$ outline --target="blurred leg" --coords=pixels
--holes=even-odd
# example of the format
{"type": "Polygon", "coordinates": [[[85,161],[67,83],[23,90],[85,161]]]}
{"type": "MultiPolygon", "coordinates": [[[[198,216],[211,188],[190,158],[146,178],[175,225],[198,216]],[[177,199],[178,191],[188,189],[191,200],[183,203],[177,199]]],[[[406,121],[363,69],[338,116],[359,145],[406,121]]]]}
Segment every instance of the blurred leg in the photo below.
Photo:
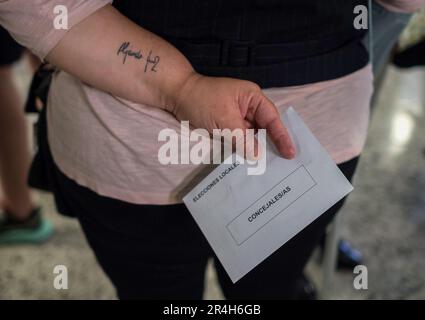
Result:
{"type": "MultiPolygon", "coordinates": [[[[41,210],[33,205],[27,179],[31,159],[30,154],[27,127],[23,106],[15,85],[12,69],[12,65],[20,59],[24,50],[4,29],[0,27],[0,42],[2,46],[0,53],[0,187],[4,199],[0,199],[0,211],[4,211],[0,216],[0,245],[22,243],[41,243],[49,239],[53,231],[52,224],[42,217],[41,210]]],[[[32,70],[35,66],[35,61],[29,63],[32,70]]]]}
{"type": "Polygon", "coordinates": [[[27,184],[27,175],[30,163],[30,155],[28,141],[27,125],[25,119],[18,92],[13,81],[12,71],[10,66],[2,66],[0,70],[0,174],[1,184],[4,196],[3,205],[14,218],[20,220],[24,220],[29,214],[33,206],[30,194],[30,190],[27,184]]]}

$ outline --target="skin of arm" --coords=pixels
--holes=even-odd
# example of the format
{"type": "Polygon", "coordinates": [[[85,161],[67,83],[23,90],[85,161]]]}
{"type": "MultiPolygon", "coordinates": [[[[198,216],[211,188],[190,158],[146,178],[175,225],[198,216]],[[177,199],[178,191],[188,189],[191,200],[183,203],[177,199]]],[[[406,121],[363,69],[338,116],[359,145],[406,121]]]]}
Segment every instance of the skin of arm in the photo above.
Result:
{"type": "Polygon", "coordinates": [[[161,38],[135,24],[108,4],[94,13],[72,28],[48,54],[46,60],[61,69],[77,77],[87,84],[116,96],[138,103],[148,104],[171,112],[179,120],[189,120],[194,127],[205,128],[210,132],[214,129],[265,128],[283,157],[292,158],[296,153],[286,128],[282,124],[277,109],[256,84],[248,81],[226,78],[207,77],[196,73],[187,59],[173,46],[161,38]]]}

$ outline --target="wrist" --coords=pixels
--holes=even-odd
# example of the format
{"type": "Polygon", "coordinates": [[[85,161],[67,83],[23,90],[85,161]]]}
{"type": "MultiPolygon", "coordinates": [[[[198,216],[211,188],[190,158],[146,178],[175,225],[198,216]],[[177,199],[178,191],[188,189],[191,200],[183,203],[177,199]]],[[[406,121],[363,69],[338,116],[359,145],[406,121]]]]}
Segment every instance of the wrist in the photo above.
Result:
{"type": "Polygon", "coordinates": [[[185,97],[190,94],[195,84],[202,75],[192,70],[186,74],[175,83],[169,91],[165,93],[165,105],[164,109],[170,112],[176,116],[180,108],[185,97]]]}

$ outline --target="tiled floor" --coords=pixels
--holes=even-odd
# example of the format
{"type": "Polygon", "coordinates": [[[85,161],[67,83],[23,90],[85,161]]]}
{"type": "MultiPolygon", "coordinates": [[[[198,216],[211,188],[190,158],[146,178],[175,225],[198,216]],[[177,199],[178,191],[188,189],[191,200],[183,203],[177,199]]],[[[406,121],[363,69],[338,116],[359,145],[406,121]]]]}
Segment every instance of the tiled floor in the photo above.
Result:
{"type": "MultiPolygon", "coordinates": [[[[336,273],[332,287],[325,295],[329,298],[366,299],[399,298],[404,299],[425,298],[425,110],[425,68],[400,72],[390,67],[375,105],[368,142],[355,181],[355,190],[351,195],[343,211],[344,219],[343,235],[363,251],[368,269],[368,290],[354,290],[353,285],[354,274],[350,272],[336,273]]],[[[42,193],[39,197],[47,215],[54,223],[56,232],[52,240],[41,246],[17,246],[0,248],[0,299],[64,299],[110,299],[115,297],[113,289],[96,262],[76,221],[64,218],[55,213],[51,197],[42,193]],[[57,290],[53,288],[54,265],[67,265],[69,276],[69,290],[57,290]]],[[[213,271],[209,267],[206,298],[222,298],[216,283],[213,271]]],[[[319,264],[313,259],[307,270],[319,287],[322,272],[319,264]]],[[[16,67],[18,83],[23,92],[28,82],[24,64],[16,67]]]]}

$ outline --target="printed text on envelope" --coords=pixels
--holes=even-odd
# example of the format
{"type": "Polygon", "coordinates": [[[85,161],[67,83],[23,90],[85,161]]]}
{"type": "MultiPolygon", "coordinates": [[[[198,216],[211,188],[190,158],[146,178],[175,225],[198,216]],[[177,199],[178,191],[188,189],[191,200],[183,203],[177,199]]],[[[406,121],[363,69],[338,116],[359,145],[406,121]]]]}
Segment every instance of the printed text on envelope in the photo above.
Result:
{"type": "Polygon", "coordinates": [[[226,226],[232,237],[238,245],[242,245],[247,240],[273,219],[279,215],[284,214],[285,210],[304,195],[316,185],[314,179],[303,165],[301,165],[264,194],[257,200],[244,210],[226,226]]]}

